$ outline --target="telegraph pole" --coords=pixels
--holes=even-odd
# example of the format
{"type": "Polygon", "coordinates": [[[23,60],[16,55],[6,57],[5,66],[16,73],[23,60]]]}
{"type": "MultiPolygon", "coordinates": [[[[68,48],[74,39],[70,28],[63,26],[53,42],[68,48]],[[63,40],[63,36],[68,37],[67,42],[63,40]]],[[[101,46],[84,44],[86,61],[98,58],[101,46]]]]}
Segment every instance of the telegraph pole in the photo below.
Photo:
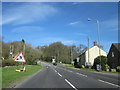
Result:
{"type": "MultiPolygon", "coordinates": [[[[101,57],[100,44],[100,24],[98,20],[95,20],[97,24],[98,37],[98,44],[99,50],[100,62],[100,69],[101,71],[101,66],[102,68],[101,63],[101,57]]],[[[92,19],[87,19],[88,21],[92,21],[92,19]]]]}
{"type": "Polygon", "coordinates": [[[23,51],[22,49],[24,56],[25,54],[25,42],[22,38],[22,43],[23,51]]]}
{"type": "Polygon", "coordinates": [[[70,51],[71,49],[71,61],[70,64],[72,61],[72,45],[70,51]]]}
{"type": "Polygon", "coordinates": [[[88,39],[88,62],[90,65],[89,53],[89,36],[88,39]]]}
{"type": "Polygon", "coordinates": [[[11,42],[10,49],[10,55],[13,59],[13,46],[11,42]]]}
{"type": "Polygon", "coordinates": [[[90,50],[89,52],[90,45],[90,41],[88,36],[88,63],[89,69],[91,65],[90,60],[90,50]]]}
{"type": "MultiPolygon", "coordinates": [[[[22,52],[25,57],[25,42],[23,38],[22,40],[22,45],[23,49],[22,52]]],[[[24,62],[23,64],[23,69],[24,67],[24,62]]]]}

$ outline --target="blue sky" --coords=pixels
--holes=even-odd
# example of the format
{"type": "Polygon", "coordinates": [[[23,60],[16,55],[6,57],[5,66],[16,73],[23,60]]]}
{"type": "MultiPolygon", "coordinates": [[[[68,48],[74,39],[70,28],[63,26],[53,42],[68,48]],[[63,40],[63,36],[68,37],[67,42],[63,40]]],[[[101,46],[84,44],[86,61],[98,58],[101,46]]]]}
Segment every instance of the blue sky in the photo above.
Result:
{"type": "Polygon", "coordinates": [[[68,45],[76,45],[83,44],[87,46],[87,37],[91,38],[90,39],[90,47],[94,46],[93,45],[93,42],[98,40],[97,27],[96,19],[97,20],[99,20],[100,24],[100,42],[102,46],[103,44],[104,50],[108,52],[110,47],[112,43],[117,43],[118,41],[118,3],[116,2],[30,2],[3,2],[2,5],[2,22],[0,22],[0,25],[2,25],[2,31],[3,41],[6,42],[17,41],[21,41],[23,38],[27,43],[31,43],[33,46],[37,46],[48,45],[54,42],[61,41],[63,44],[68,45]],[[87,21],[87,17],[92,19],[92,21],[87,21]]]}

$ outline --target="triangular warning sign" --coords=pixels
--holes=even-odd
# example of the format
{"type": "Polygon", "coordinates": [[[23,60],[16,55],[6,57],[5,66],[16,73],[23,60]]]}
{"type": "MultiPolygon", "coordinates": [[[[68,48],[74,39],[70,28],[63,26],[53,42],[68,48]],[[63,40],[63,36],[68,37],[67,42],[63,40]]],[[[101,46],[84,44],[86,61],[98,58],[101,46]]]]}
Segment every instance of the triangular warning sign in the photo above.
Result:
{"type": "Polygon", "coordinates": [[[22,52],[20,54],[19,53],[17,57],[15,57],[14,61],[17,62],[26,62],[26,61],[22,52]]]}

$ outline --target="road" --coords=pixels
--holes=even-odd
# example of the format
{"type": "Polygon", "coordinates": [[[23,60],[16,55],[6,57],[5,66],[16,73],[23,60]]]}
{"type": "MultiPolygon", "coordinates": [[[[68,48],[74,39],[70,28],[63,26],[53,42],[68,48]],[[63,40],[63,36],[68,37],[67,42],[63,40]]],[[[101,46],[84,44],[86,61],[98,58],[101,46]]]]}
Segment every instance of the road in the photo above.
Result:
{"type": "Polygon", "coordinates": [[[81,70],[69,68],[66,67],[61,65],[54,66],[51,64],[47,64],[49,63],[42,62],[41,64],[45,67],[40,71],[30,78],[24,81],[20,84],[14,87],[17,88],[69,88],[77,90],[80,88],[120,88],[119,82],[118,79],[118,74],[110,73],[112,74],[97,72],[93,72],[81,70]]]}

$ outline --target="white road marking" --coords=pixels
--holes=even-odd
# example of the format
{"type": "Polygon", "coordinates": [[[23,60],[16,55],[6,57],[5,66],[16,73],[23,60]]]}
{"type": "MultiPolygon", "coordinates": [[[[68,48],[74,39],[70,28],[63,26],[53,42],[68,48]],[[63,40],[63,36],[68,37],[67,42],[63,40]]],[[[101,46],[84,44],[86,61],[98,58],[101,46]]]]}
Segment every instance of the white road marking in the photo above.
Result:
{"type": "Polygon", "coordinates": [[[67,70],[70,72],[73,72],[69,70],[67,70]]]}
{"type": "Polygon", "coordinates": [[[62,77],[62,76],[59,72],[58,75],[62,77]]]}
{"type": "Polygon", "coordinates": [[[66,78],[65,80],[70,86],[76,90],[78,90],[75,86],[70,83],[66,78]]]}
{"type": "Polygon", "coordinates": [[[88,76],[83,74],[77,73],[76,74],[86,77],[88,76]]]}
{"type": "Polygon", "coordinates": [[[109,82],[98,79],[98,81],[106,83],[117,87],[120,87],[120,86],[109,82]]]}
{"type": "Polygon", "coordinates": [[[57,72],[56,69],[55,72],[57,72]]]}

